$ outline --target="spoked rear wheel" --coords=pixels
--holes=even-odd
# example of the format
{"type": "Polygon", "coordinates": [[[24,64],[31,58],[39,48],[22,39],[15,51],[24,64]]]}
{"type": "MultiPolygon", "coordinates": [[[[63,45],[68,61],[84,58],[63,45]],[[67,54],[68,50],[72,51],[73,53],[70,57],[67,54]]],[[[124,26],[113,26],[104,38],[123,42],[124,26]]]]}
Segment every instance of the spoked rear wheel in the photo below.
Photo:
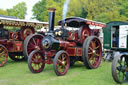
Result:
{"type": "Polygon", "coordinates": [[[20,31],[22,41],[23,39],[24,41],[26,37],[30,35],[35,33],[35,31],[33,27],[22,27],[20,31]]]}
{"type": "Polygon", "coordinates": [[[61,51],[57,52],[57,54],[55,55],[54,62],[54,70],[56,74],[56,75],[61,76],[66,74],[69,68],[69,64],[70,60],[67,52],[65,51],[61,51]]]}
{"type": "Polygon", "coordinates": [[[41,48],[41,42],[43,38],[43,35],[37,34],[31,34],[33,35],[29,35],[24,41],[23,48],[23,53],[24,55],[26,60],[27,60],[30,53],[34,50],[40,50],[41,48]]]}
{"type": "Polygon", "coordinates": [[[8,52],[6,48],[4,47],[6,46],[0,45],[0,68],[2,66],[7,62],[8,58],[8,52]]]}
{"type": "Polygon", "coordinates": [[[124,55],[119,55],[115,57],[112,63],[112,75],[114,80],[118,83],[120,83],[120,84],[128,81],[128,56],[124,55]]]}
{"type": "Polygon", "coordinates": [[[83,44],[84,40],[89,36],[91,35],[90,28],[89,30],[88,26],[84,25],[86,26],[82,26],[78,32],[78,36],[79,38],[81,43],[83,44]]]}
{"type": "Polygon", "coordinates": [[[87,68],[92,69],[98,68],[101,62],[102,56],[102,48],[100,40],[96,37],[94,36],[90,36],[86,39],[85,40],[83,46],[83,53],[82,51],[83,54],[82,55],[84,63],[84,64],[87,68]]]}
{"type": "Polygon", "coordinates": [[[34,73],[39,73],[43,71],[45,64],[45,59],[43,54],[38,50],[35,50],[31,52],[28,58],[28,66],[31,72],[34,73]]]}

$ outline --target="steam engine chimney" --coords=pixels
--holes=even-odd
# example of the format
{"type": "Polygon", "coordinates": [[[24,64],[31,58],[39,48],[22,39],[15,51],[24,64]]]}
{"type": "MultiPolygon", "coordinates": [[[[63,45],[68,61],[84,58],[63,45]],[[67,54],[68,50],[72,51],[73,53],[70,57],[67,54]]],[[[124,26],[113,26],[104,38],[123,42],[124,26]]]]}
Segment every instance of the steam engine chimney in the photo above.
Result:
{"type": "Polygon", "coordinates": [[[54,23],[55,11],[56,9],[54,8],[50,8],[48,9],[49,13],[49,32],[53,32],[54,28],[54,23]]]}

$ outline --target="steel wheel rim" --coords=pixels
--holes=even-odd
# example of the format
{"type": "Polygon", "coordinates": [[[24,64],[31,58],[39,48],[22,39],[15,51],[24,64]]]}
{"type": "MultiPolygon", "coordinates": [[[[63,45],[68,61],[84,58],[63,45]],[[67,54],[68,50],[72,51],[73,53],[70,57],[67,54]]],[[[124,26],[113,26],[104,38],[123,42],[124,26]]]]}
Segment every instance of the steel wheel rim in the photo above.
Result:
{"type": "Polygon", "coordinates": [[[39,73],[37,72],[41,72],[44,67],[45,61],[43,56],[38,52],[37,52],[33,54],[30,62],[31,67],[33,71],[39,73]]]}
{"type": "Polygon", "coordinates": [[[2,46],[0,46],[0,66],[3,66],[6,62],[8,59],[8,53],[6,49],[2,46]]]}
{"type": "Polygon", "coordinates": [[[23,35],[24,39],[29,35],[35,33],[31,30],[33,29],[27,28],[23,31],[23,35]]]}
{"type": "Polygon", "coordinates": [[[94,38],[90,43],[89,45],[88,52],[88,58],[89,62],[92,67],[97,68],[99,66],[102,56],[101,54],[103,53],[101,53],[102,51],[102,50],[100,42],[98,39],[94,38]]]}
{"type": "Polygon", "coordinates": [[[40,38],[37,36],[33,36],[35,37],[32,37],[28,43],[27,47],[27,51],[28,55],[34,50],[40,50],[41,48],[41,43],[42,37],[40,38]]]}
{"type": "Polygon", "coordinates": [[[25,28],[22,28],[21,32],[22,40],[23,40],[28,36],[35,33],[35,30],[33,28],[29,28],[28,26],[28,28],[24,27],[25,28]]]}
{"type": "Polygon", "coordinates": [[[66,73],[68,69],[69,65],[69,61],[68,56],[66,53],[63,53],[59,55],[57,60],[56,67],[58,72],[62,75],[66,73]]]}
{"type": "Polygon", "coordinates": [[[88,29],[84,29],[86,30],[83,30],[82,34],[81,37],[82,35],[82,39],[83,41],[88,35],[89,37],[90,33],[88,29]],[[85,36],[86,34],[86,37],[85,36]]]}
{"type": "MultiPolygon", "coordinates": [[[[122,83],[126,81],[126,79],[128,79],[128,76],[126,77],[126,74],[128,72],[128,58],[126,59],[126,57],[128,57],[128,56],[121,56],[121,58],[120,57],[116,65],[116,74],[117,74],[117,77],[120,82],[122,82],[122,83]]],[[[127,75],[128,75],[128,74],[127,75]]]]}

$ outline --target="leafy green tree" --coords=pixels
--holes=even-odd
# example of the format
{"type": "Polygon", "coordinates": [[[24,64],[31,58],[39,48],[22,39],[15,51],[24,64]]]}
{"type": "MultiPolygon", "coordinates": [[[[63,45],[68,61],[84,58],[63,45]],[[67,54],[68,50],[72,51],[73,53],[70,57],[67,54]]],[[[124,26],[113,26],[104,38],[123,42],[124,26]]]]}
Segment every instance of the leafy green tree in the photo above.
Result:
{"type": "Polygon", "coordinates": [[[63,5],[64,1],[62,0],[42,0],[38,2],[34,5],[32,12],[33,11],[34,18],[35,18],[40,21],[48,21],[48,8],[53,7],[51,8],[56,8],[57,12],[56,10],[55,21],[56,25],[57,23],[61,18],[62,20],[62,13],[63,5]]]}
{"type": "Polygon", "coordinates": [[[26,13],[27,9],[26,4],[25,2],[22,2],[18,4],[17,5],[10,9],[7,9],[8,13],[9,16],[13,16],[17,17],[21,19],[24,19],[26,14],[28,13],[26,13]]]}
{"type": "MultiPolygon", "coordinates": [[[[69,9],[70,8],[68,12],[68,16],[78,16],[89,19],[103,22],[116,21],[125,21],[127,20],[126,16],[127,12],[123,12],[127,10],[126,9],[125,7],[128,7],[126,6],[122,6],[125,8],[123,8],[119,7],[123,5],[120,4],[123,2],[120,2],[125,0],[72,0],[70,3],[69,9]],[[123,10],[122,11],[122,12],[119,11],[123,10]]],[[[123,4],[125,5],[124,2],[123,4]]]]}
{"type": "MultiPolygon", "coordinates": [[[[127,0],[70,0],[70,2],[68,8],[68,12],[66,17],[76,16],[77,17],[81,17],[89,19],[98,21],[105,22],[105,23],[111,21],[126,21],[128,18],[128,7],[127,3],[128,4],[127,0]]],[[[55,17],[55,19],[56,25],[58,21],[62,19],[62,13],[63,7],[65,0],[42,0],[35,4],[35,6],[33,8],[33,15],[36,17],[33,17],[41,21],[48,21],[48,9],[49,7],[53,7],[57,9],[55,17]]]]}
{"type": "Polygon", "coordinates": [[[118,8],[119,6],[119,11],[121,15],[126,16],[128,19],[128,1],[126,0],[119,0],[117,4],[118,8]]]}
{"type": "Polygon", "coordinates": [[[102,13],[101,14],[96,16],[94,20],[106,23],[112,21],[126,21],[127,20],[126,16],[120,15],[120,12],[115,10],[115,11],[112,12],[102,13]]]}
{"type": "Polygon", "coordinates": [[[102,13],[94,17],[96,18],[93,20],[102,21],[100,22],[104,22],[107,23],[105,22],[116,21],[127,21],[128,16],[127,15],[128,12],[124,12],[128,9],[123,9],[127,6],[123,5],[126,3],[121,1],[127,1],[125,0],[117,0],[110,3],[109,1],[109,4],[106,5],[112,4],[110,6],[110,8],[109,8],[106,6],[107,9],[105,9],[107,10],[102,13]]]}
{"type": "Polygon", "coordinates": [[[79,0],[71,0],[73,1],[70,0],[70,2],[68,8],[69,9],[68,12],[67,17],[74,16],[81,17],[85,18],[87,15],[87,13],[82,5],[82,2],[79,0]]]}
{"type": "Polygon", "coordinates": [[[46,5],[46,0],[41,0],[43,1],[40,1],[34,5],[33,10],[32,9],[34,17],[32,18],[35,18],[40,21],[45,21],[45,17],[47,14],[46,8],[47,10],[46,5]]]}
{"type": "Polygon", "coordinates": [[[6,10],[0,9],[0,15],[6,15],[7,17],[8,13],[6,10]]]}

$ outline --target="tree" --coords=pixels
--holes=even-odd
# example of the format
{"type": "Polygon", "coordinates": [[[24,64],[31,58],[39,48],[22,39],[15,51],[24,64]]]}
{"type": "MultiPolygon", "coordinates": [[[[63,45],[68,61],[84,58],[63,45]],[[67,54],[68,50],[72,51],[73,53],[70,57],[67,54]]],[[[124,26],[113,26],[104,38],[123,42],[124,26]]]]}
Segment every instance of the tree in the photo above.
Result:
{"type": "Polygon", "coordinates": [[[27,9],[26,4],[25,2],[22,2],[18,4],[17,5],[10,9],[7,9],[8,13],[9,16],[13,16],[17,17],[21,19],[24,19],[26,14],[28,13],[26,13],[27,9]]]}
{"type": "Polygon", "coordinates": [[[86,12],[82,3],[81,0],[71,0],[73,1],[70,0],[70,2],[68,8],[69,9],[67,15],[67,17],[73,16],[85,18],[87,16],[87,12],[86,12]]]}
{"type": "Polygon", "coordinates": [[[120,15],[122,15],[128,18],[128,8],[127,10],[128,6],[128,1],[126,0],[119,0],[117,4],[117,5],[119,8],[120,15]]]}
{"type": "MultiPolygon", "coordinates": [[[[111,21],[126,21],[128,18],[128,7],[127,3],[128,4],[127,0],[70,0],[70,2],[68,8],[68,12],[66,17],[70,17],[73,16],[85,18],[98,21],[105,22],[105,23],[111,21]]],[[[65,0],[42,0],[40,1],[34,6],[33,10],[34,14],[32,14],[36,17],[33,17],[41,21],[48,21],[48,8],[51,7],[55,7],[57,9],[55,19],[56,25],[58,20],[62,19],[62,13],[63,7],[65,0]]]]}
{"type": "Polygon", "coordinates": [[[6,10],[0,9],[0,15],[6,15],[7,17],[8,13],[6,10]]]}
{"type": "Polygon", "coordinates": [[[111,12],[113,11],[105,13],[101,13],[101,14],[96,16],[94,20],[106,23],[112,21],[126,21],[128,19],[124,16],[119,14],[121,13],[120,12],[115,10],[116,11],[111,12]]]}
{"type": "Polygon", "coordinates": [[[114,1],[116,0],[112,1],[114,2],[109,2],[109,4],[106,4],[110,6],[109,8],[106,6],[107,9],[105,9],[107,10],[102,13],[94,17],[96,18],[94,20],[100,21],[103,22],[107,23],[105,22],[116,21],[127,21],[128,16],[127,15],[128,12],[124,12],[128,9],[123,9],[126,7],[128,7],[128,6],[125,6],[125,1],[126,1],[127,4],[127,1],[126,0],[121,0],[122,1],[118,0],[114,1]],[[112,5],[109,5],[110,4],[112,5]]]}
{"type": "MultiPolygon", "coordinates": [[[[120,1],[125,1],[123,0],[119,1],[121,0],[72,0],[72,2],[70,2],[70,6],[69,7],[70,10],[68,12],[68,16],[74,15],[72,16],[78,16],[89,19],[103,22],[106,22],[114,20],[125,21],[127,20],[126,16],[120,14],[120,12],[119,3],[123,3],[120,1]]],[[[124,8],[125,10],[127,9],[125,8],[124,8]]],[[[124,14],[124,12],[122,12],[123,14],[124,14]]],[[[126,13],[125,11],[125,15],[126,13]]]]}
{"type": "Polygon", "coordinates": [[[61,18],[62,20],[62,10],[64,1],[62,0],[42,0],[38,2],[34,5],[32,12],[33,11],[34,18],[35,18],[40,21],[48,21],[48,8],[53,7],[51,8],[56,8],[57,12],[56,10],[55,21],[56,25],[57,23],[61,18]]]}

